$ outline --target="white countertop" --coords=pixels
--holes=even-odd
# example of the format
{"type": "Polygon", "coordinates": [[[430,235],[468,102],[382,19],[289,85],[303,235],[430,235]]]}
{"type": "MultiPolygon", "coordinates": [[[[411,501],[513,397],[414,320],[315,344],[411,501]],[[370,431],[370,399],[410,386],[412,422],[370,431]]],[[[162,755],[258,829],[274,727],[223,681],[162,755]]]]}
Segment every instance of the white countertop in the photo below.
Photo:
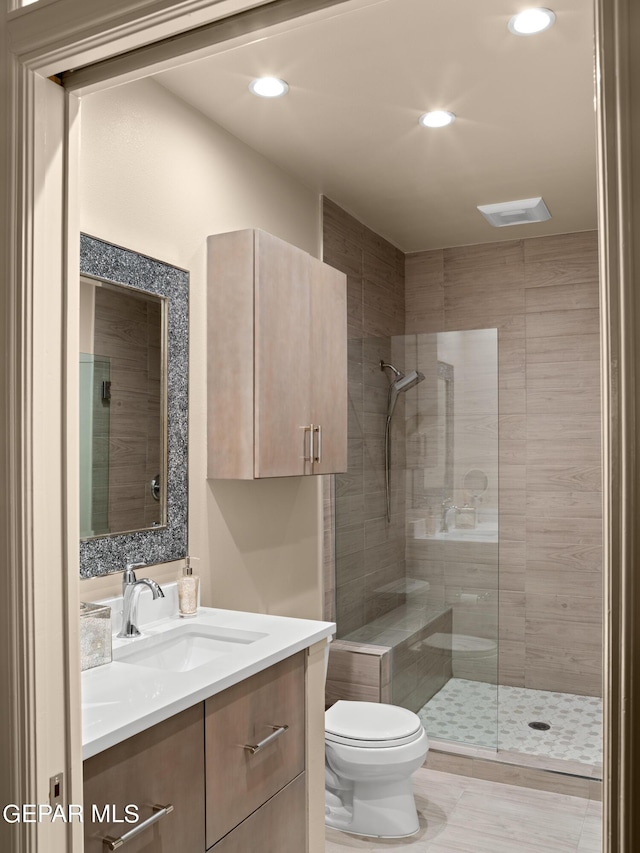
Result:
{"type": "MultiPolygon", "coordinates": [[[[197,617],[185,620],[176,615],[165,616],[159,621],[139,624],[144,636],[132,640],[113,639],[114,656],[123,648],[132,649],[147,638],[161,634],[186,624],[192,628],[210,626],[262,633],[264,637],[233,650],[233,654],[226,654],[193,669],[182,672],[168,671],[116,661],[82,672],[82,706],[83,758],[88,758],[162,721],[321,640],[330,638],[335,632],[335,623],[200,607],[197,617]]],[[[170,595],[168,603],[145,601],[144,612],[153,614],[153,606],[159,604],[166,611],[174,596],[170,595]]],[[[112,615],[114,630],[118,630],[119,612],[114,608],[112,615]]]]}

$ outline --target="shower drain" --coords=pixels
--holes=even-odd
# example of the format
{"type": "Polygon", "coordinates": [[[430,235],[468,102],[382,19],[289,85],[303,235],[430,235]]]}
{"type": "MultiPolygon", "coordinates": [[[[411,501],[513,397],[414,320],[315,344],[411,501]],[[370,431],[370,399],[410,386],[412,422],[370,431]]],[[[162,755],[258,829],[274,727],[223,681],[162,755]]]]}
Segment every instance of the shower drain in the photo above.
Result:
{"type": "Polygon", "coordinates": [[[549,723],[538,721],[528,722],[528,726],[533,729],[539,731],[548,731],[551,727],[549,723]]]}

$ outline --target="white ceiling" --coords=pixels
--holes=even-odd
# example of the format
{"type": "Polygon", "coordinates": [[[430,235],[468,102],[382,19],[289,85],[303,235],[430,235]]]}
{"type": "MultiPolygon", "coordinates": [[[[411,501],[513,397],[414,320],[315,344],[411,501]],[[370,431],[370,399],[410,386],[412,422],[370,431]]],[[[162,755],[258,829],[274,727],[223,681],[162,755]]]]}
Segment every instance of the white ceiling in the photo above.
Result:
{"type": "Polygon", "coordinates": [[[157,75],[158,82],[313,189],[326,195],[406,252],[596,228],[596,164],[592,3],[587,0],[559,0],[551,5],[557,16],[555,27],[537,36],[519,37],[507,32],[508,17],[527,6],[516,0],[387,0],[263,38],[157,75]],[[496,229],[486,223],[475,206],[542,195],[552,215],[550,222],[496,229]],[[260,100],[247,91],[250,80],[263,74],[284,78],[291,87],[287,97],[260,100]],[[455,112],[458,121],[446,128],[426,130],[417,124],[420,114],[435,107],[455,112]]]}

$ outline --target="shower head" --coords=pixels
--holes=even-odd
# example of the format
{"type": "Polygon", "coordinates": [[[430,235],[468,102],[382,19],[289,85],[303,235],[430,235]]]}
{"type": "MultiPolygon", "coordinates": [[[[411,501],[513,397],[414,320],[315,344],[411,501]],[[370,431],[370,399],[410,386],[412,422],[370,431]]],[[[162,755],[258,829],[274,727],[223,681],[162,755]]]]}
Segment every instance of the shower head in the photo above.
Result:
{"type": "Polygon", "coordinates": [[[395,389],[397,393],[406,391],[413,387],[425,378],[421,372],[412,369],[408,374],[401,376],[393,382],[391,387],[395,389]]]}
{"type": "Polygon", "coordinates": [[[423,374],[415,369],[405,375],[397,371],[398,378],[393,381],[389,387],[387,419],[391,419],[399,394],[405,392],[419,383],[425,378],[423,374]]]}

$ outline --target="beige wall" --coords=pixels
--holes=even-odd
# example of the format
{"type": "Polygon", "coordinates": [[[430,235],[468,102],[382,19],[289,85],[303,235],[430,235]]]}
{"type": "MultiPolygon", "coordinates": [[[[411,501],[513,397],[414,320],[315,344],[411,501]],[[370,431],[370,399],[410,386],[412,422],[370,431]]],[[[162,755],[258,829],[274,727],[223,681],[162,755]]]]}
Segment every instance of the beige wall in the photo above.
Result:
{"type": "MultiPolygon", "coordinates": [[[[188,270],[190,275],[189,546],[191,554],[201,558],[202,600],[206,605],[318,618],[322,613],[319,565],[319,478],[314,477],[244,483],[206,481],[206,267],[205,238],[210,234],[245,228],[262,228],[317,256],[319,239],[319,205],[317,196],[150,79],[83,98],[80,176],[80,226],[84,232],[188,270]]],[[[119,590],[120,576],[82,582],[82,598],[90,599],[119,590]]],[[[176,566],[155,567],[148,574],[164,581],[176,574],[176,566]]]]}
{"type": "Polygon", "coordinates": [[[601,694],[602,624],[602,520],[601,511],[598,268],[596,232],[581,233],[408,254],[406,270],[406,333],[498,327],[499,374],[500,612],[500,684],[594,695],[601,694]]]}

